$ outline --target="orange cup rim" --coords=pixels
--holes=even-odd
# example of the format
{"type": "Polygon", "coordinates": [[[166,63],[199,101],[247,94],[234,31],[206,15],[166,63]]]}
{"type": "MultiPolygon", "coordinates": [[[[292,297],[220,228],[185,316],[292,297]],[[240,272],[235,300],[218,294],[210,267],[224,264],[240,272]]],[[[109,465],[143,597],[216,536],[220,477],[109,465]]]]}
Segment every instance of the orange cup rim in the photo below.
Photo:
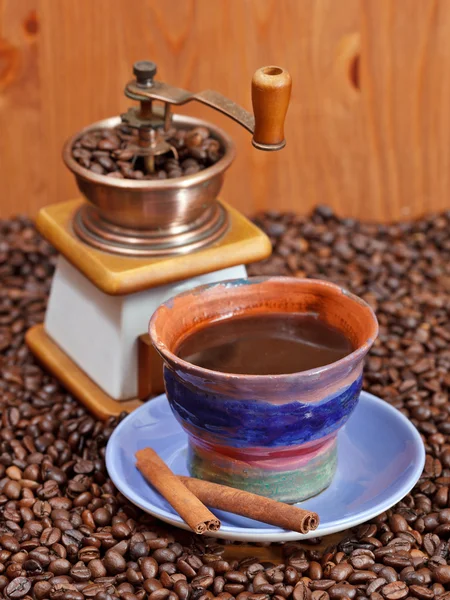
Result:
{"type": "Polygon", "coordinates": [[[329,373],[346,365],[357,364],[367,353],[377,337],[379,329],[378,323],[375,313],[368,303],[355,294],[336,284],[325,280],[315,279],[278,276],[265,276],[261,277],[250,277],[246,279],[231,279],[197,286],[173,296],[161,304],[152,315],[149,324],[148,332],[154,346],[164,361],[174,367],[204,379],[214,379],[220,381],[245,381],[257,383],[282,381],[287,382],[299,379],[314,377],[329,373]],[[217,286],[236,286],[271,282],[269,281],[292,283],[298,286],[303,284],[331,290],[339,294],[344,294],[349,300],[358,304],[366,310],[372,326],[369,335],[364,343],[360,345],[347,355],[338,360],[323,366],[293,373],[270,375],[245,374],[227,373],[204,368],[193,364],[179,357],[167,347],[165,343],[161,340],[157,330],[157,322],[162,310],[166,309],[173,310],[171,306],[178,298],[194,295],[200,295],[217,286]]]}

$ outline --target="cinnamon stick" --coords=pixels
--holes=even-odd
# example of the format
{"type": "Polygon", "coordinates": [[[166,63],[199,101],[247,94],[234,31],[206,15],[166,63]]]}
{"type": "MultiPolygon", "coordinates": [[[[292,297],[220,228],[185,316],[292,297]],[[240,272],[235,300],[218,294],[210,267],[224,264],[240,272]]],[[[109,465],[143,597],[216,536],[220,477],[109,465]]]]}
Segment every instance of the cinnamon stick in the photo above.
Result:
{"type": "Polygon", "coordinates": [[[240,515],[289,530],[295,531],[304,534],[316,529],[319,523],[319,518],[317,514],[297,507],[241,490],[189,477],[179,476],[180,481],[207,506],[240,515]]]}
{"type": "Polygon", "coordinates": [[[136,466],[150,484],[154,486],[158,491],[171,505],[174,509],[192,529],[195,533],[200,534],[219,530],[220,526],[220,521],[208,509],[181,481],[169,468],[153,449],[149,448],[137,451],[135,455],[137,461],[136,466]]]}

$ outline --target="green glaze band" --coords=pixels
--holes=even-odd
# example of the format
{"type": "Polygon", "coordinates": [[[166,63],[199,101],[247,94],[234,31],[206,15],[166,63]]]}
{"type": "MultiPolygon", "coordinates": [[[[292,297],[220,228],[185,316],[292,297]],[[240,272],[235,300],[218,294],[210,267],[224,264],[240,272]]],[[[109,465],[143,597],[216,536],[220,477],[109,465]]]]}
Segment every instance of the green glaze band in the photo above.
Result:
{"type": "Polygon", "coordinates": [[[335,438],[326,450],[300,465],[290,470],[273,470],[261,469],[242,461],[215,454],[213,458],[210,453],[205,453],[200,449],[194,447],[190,442],[188,453],[188,465],[190,473],[194,477],[237,488],[283,502],[293,504],[318,494],[329,486],[337,468],[337,441],[335,438]]]}

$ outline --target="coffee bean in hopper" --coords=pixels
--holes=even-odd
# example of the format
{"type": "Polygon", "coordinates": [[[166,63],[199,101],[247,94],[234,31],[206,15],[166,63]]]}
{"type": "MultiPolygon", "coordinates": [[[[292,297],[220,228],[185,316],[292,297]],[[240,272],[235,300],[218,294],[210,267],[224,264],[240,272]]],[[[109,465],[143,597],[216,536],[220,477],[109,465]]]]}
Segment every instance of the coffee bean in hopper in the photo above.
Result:
{"type": "Polygon", "coordinates": [[[220,142],[212,137],[208,128],[201,126],[186,130],[171,130],[166,137],[168,143],[176,149],[177,157],[171,152],[155,157],[155,173],[148,172],[144,159],[135,153],[129,146],[138,146],[138,131],[125,125],[119,125],[112,129],[102,129],[94,130],[81,136],[74,144],[72,150],[72,156],[81,166],[96,174],[114,178],[140,180],[147,179],[154,180],[179,177],[192,175],[214,164],[222,158],[224,151],[221,147],[220,142]]]}

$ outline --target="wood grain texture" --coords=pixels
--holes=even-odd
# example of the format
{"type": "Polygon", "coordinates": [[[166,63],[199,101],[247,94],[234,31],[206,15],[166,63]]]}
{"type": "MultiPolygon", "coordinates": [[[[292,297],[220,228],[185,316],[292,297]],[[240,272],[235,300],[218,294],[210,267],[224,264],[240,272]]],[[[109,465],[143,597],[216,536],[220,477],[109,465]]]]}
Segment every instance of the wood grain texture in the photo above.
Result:
{"type": "Polygon", "coordinates": [[[0,217],[22,212],[33,214],[44,204],[67,200],[76,195],[75,183],[59,157],[64,139],[90,122],[121,113],[128,104],[122,93],[134,61],[145,58],[157,62],[161,79],[190,90],[216,89],[250,109],[251,105],[250,78],[258,66],[279,64],[291,73],[293,82],[291,104],[286,121],[287,147],[278,153],[264,153],[252,148],[250,135],[233,122],[202,106],[188,105],[182,111],[211,120],[227,130],[236,140],[239,155],[227,176],[223,198],[249,215],[266,208],[307,212],[317,203],[330,203],[339,214],[373,220],[392,220],[450,207],[449,183],[450,171],[450,2],[446,0],[246,0],[0,0],[0,217]]]}

